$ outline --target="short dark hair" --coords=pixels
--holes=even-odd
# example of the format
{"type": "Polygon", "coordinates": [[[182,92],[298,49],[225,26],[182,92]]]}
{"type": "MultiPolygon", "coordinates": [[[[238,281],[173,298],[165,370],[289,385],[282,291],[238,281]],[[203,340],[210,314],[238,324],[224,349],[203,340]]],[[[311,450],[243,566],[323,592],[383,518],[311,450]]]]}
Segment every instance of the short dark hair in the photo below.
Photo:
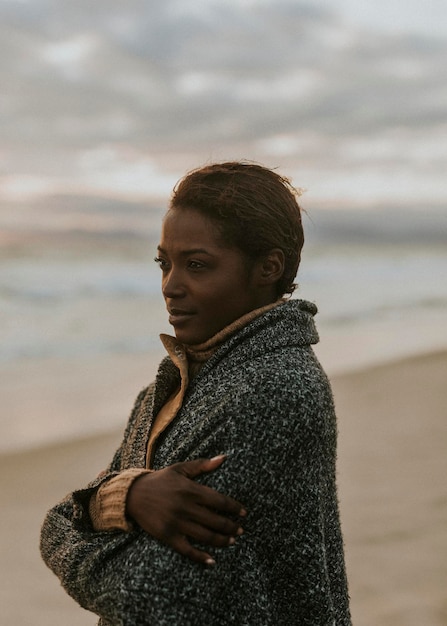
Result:
{"type": "Polygon", "coordinates": [[[301,210],[296,199],[298,192],[286,178],[269,169],[258,164],[247,162],[226,162],[207,165],[190,172],[175,185],[170,204],[170,209],[194,209],[216,222],[223,240],[228,245],[236,247],[253,259],[257,259],[275,248],[281,249],[285,256],[285,266],[283,274],[277,285],[277,295],[292,294],[296,286],[294,281],[299,265],[304,238],[301,217],[301,210]]]}

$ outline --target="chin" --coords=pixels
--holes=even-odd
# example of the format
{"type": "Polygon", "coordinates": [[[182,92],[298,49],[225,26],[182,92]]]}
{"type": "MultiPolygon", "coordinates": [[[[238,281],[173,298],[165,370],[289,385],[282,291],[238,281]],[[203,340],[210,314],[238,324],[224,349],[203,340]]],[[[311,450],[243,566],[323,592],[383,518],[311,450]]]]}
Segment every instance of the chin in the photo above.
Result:
{"type": "Polygon", "coordinates": [[[184,329],[179,329],[175,331],[175,335],[178,341],[184,344],[189,345],[198,345],[205,342],[211,335],[204,336],[203,334],[199,333],[189,332],[184,329]]]}
{"type": "Polygon", "coordinates": [[[174,329],[175,336],[179,342],[188,345],[198,345],[204,343],[216,334],[221,328],[210,327],[208,324],[202,323],[197,319],[192,319],[187,322],[177,324],[173,327],[174,329]]]}
{"type": "Polygon", "coordinates": [[[197,342],[196,342],[194,333],[192,333],[188,332],[183,329],[174,329],[174,333],[177,340],[182,343],[189,345],[193,345],[195,343],[199,343],[197,342]]]}

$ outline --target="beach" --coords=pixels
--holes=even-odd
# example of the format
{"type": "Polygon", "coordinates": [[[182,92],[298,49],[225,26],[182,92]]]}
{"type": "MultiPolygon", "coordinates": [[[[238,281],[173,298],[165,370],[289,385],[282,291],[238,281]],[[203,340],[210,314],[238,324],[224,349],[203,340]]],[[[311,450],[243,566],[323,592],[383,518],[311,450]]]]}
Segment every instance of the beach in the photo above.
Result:
{"type": "MultiPolygon", "coordinates": [[[[407,357],[331,375],[339,423],[339,493],[354,625],[359,626],[439,626],[447,624],[447,601],[445,590],[447,575],[447,500],[445,488],[447,469],[447,385],[447,350],[407,357]]],[[[2,621],[9,624],[53,626],[62,624],[91,625],[97,623],[94,615],[80,608],[62,590],[57,579],[42,563],[38,550],[39,529],[46,510],[73,489],[83,485],[104,467],[120,439],[120,428],[77,438],[5,453],[0,456],[0,476],[3,505],[0,519],[2,564],[1,585],[2,621]]],[[[115,356],[112,369],[108,358],[95,361],[95,379],[80,363],[53,363],[55,376],[66,376],[66,390],[71,378],[79,377],[71,395],[52,399],[51,412],[64,411],[76,397],[75,410],[85,414],[128,413],[132,400],[156,363],[145,354],[115,356]]],[[[47,392],[44,382],[31,368],[23,373],[29,380],[23,409],[45,411],[41,396],[47,392]]],[[[35,414],[36,424],[45,423],[49,415],[35,414]]],[[[6,405],[4,411],[15,409],[6,405]]]]}
{"type": "Polygon", "coordinates": [[[387,3],[323,2],[229,2],[95,3],[93,11],[82,3],[34,1],[0,3],[3,96],[0,102],[3,115],[0,184],[0,473],[2,494],[0,590],[1,622],[21,626],[94,625],[97,620],[68,597],[41,560],[38,549],[40,527],[46,511],[72,490],[92,480],[111,460],[137,393],[153,379],[163,351],[158,334],[171,331],[160,289],[160,269],[155,262],[162,221],[175,183],[190,169],[214,162],[240,159],[263,164],[291,180],[299,195],[305,238],[294,296],[317,304],[320,342],[314,349],[333,385],[339,428],[338,482],[354,626],[447,626],[447,409],[447,280],[447,243],[446,2],[419,3],[396,0],[387,3]]]}

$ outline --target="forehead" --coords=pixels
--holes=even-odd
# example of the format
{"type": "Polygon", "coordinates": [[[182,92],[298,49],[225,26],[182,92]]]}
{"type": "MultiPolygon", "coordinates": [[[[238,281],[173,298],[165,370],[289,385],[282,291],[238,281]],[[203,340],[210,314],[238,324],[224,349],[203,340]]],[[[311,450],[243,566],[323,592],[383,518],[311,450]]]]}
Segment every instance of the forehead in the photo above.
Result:
{"type": "Polygon", "coordinates": [[[223,248],[229,248],[224,243],[220,234],[217,224],[211,219],[194,209],[170,209],[167,213],[162,223],[160,247],[164,248],[168,247],[174,249],[188,247],[223,248]]]}

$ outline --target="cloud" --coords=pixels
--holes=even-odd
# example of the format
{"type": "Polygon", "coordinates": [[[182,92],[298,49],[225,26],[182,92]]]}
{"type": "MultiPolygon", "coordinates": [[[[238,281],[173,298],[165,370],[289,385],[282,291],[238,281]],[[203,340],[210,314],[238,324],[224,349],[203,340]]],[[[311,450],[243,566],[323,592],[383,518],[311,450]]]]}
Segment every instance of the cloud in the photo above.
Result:
{"type": "Polygon", "coordinates": [[[0,157],[5,189],[30,189],[49,184],[89,189],[147,193],[158,186],[147,181],[175,177],[183,173],[175,155],[184,154],[192,165],[212,154],[226,154],[298,161],[317,170],[338,158],[341,170],[355,164],[360,146],[372,145],[368,162],[379,162],[382,157],[374,138],[393,137],[396,130],[405,129],[404,157],[412,168],[420,162],[417,146],[426,137],[425,147],[445,137],[447,94],[447,42],[419,36],[385,34],[344,19],[331,2],[313,4],[285,0],[156,2],[106,0],[69,2],[57,0],[34,0],[30,2],[3,2],[0,8],[0,79],[6,87],[0,97],[0,111],[6,123],[0,131],[3,153],[0,157]],[[91,159],[86,167],[86,155],[115,155],[108,159],[91,159]]]}
{"type": "Polygon", "coordinates": [[[42,56],[43,60],[60,71],[62,75],[70,80],[80,80],[85,74],[87,65],[94,55],[98,47],[96,38],[90,34],[79,34],[74,37],[53,42],[47,43],[42,51],[42,56]]]}

